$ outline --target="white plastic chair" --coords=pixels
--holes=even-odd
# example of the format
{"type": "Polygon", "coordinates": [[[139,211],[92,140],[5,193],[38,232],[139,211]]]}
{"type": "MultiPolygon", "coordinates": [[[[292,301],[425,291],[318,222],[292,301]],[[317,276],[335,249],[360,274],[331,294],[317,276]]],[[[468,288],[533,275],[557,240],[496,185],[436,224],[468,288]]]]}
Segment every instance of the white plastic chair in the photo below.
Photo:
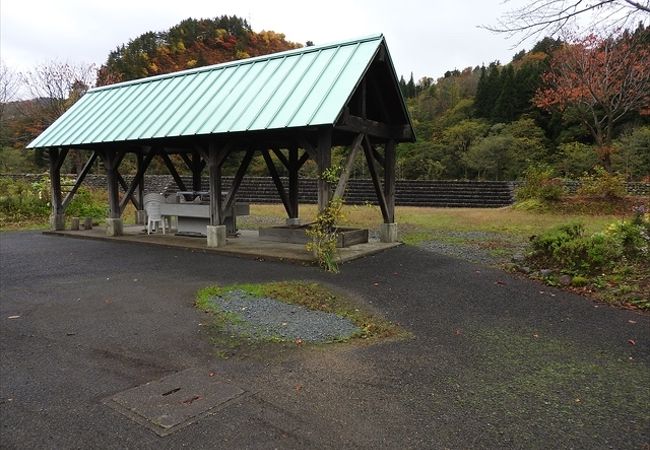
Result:
{"type": "Polygon", "coordinates": [[[166,228],[165,219],[161,215],[160,205],[163,200],[164,202],[164,195],[157,193],[149,193],[144,196],[144,208],[148,217],[147,222],[147,234],[151,234],[152,229],[153,227],[154,233],[157,229],[159,223],[162,228],[163,234],[166,234],[166,228]]]}

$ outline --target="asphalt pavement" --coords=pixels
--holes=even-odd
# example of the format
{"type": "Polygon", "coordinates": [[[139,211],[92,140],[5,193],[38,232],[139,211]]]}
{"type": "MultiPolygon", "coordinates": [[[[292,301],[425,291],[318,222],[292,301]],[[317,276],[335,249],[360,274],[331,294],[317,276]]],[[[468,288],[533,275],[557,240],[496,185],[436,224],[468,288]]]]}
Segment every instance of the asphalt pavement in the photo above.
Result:
{"type": "Polygon", "coordinates": [[[342,265],[340,274],[328,274],[314,267],[238,258],[195,251],[48,236],[35,232],[0,233],[0,447],[4,449],[185,448],[648,448],[650,437],[650,316],[636,312],[617,309],[496,270],[406,245],[342,265]],[[263,353],[225,359],[215,355],[206,326],[207,317],[192,306],[197,290],[208,285],[280,280],[311,280],[328,285],[412,332],[413,339],[368,343],[358,342],[263,353]],[[107,397],[190,368],[204,369],[248,394],[164,438],[106,405],[107,397]]]}

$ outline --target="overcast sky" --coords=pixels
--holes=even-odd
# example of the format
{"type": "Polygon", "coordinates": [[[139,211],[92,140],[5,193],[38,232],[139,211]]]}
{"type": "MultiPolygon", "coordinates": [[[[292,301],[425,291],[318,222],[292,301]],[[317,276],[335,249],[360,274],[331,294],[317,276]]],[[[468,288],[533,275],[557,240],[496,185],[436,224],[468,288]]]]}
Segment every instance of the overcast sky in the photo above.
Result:
{"type": "Polygon", "coordinates": [[[385,36],[398,73],[407,76],[413,71],[416,80],[423,76],[440,77],[446,70],[457,69],[497,60],[507,62],[518,49],[511,48],[515,41],[479,28],[483,24],[494,24],[502,11],[518,6],[524,0],[511,0],[505,4],[500,0],[348,0],[308,1],[232,0],[225,2],[210,0],[120,0],[104,1],[82,0],[2,0],[0,4],[0,57],[7,66],[18,71],[25,71],[38,64],[52,60],[102,65],[110,51],[147,31],[162,31],[189,17],[206,18],[226,14],[246,18],[255,31],[268,30],[284,33],[288,40],[303,43],[311,39],[316,45],[382,32],[385,36]]]}

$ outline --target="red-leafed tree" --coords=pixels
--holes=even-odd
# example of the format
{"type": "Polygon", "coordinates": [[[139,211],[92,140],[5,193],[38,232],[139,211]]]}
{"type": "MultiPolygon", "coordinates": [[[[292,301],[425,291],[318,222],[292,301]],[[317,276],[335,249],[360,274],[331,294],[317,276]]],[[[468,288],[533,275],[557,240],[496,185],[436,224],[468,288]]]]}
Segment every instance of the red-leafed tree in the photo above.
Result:
{"type": "Polygon", "coordinates": [[[549,69],[543,76],[543,86],[538,89],[533,101],[538,107],[548,110],[559,110],[567,117],[577,119],[589,129],[596,144],[601,162],[606,169],[611,170],[611,162],[612,142],[616,125],[626,118],[635,113],[646,115],[650,114],[650,49],[646,41],[625,34],[620,37],[604,39],[596,36],[589,36],[564,45],[553,53],[549,63],[549,69]]]}

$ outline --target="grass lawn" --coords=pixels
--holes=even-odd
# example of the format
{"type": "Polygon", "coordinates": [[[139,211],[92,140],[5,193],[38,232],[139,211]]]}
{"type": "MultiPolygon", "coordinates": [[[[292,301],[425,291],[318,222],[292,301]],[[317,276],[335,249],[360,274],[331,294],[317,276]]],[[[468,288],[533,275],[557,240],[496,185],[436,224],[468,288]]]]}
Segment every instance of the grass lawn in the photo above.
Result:
{"type": "MultiPolygon", "coordinates": [[[[588,232],[595,232],[620,217],[613,215],[603,215],[597,216],[582,214],[574,215],[520,211],[509,208],[430,208],[404,206],[396,208],[396,220],[398,224],[400,240],[408,244],[415,244],[439,237],[441,233],[456,231],[467,232],[476,232],[501,233],[519,240],[525,240],[532,235],[538,234],[555,226],[573,221],[584,222],[588,232]]],[[[251,215],[240,219],[238,223],[241,228],[251,228],[284,224],[286,213],[281,205],[251,205],[251,215]]],[[[379,207],[370,205],[345,205],[343,209],[344,217],[343,225],[377,230],[382,220],[379,207]]],[[[316,213],[316,205],[300,205],[300,217],[305,223],[314,220],[316,213]]]]}

